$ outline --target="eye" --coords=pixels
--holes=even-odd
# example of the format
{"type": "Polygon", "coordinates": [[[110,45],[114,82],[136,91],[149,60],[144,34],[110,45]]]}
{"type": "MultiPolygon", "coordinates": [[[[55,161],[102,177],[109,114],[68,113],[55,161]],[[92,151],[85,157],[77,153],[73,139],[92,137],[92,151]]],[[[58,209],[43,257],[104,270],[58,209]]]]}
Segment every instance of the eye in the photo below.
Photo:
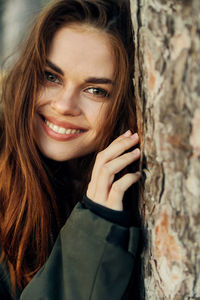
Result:
{"type": "Polygon", "coordinates": [[[89,87],[91,88],[87,88],[85,91],[85,92],[93,95],[99,97],[108,97],[109,95],[109,94],[105,89],[94,87],[89,87]]]}
{"type": "Polygon", "coordinates": [[[45,71],[44,75],[46,80],[50,82],[56,83],[60,83],[60,80],[57,75],[54,74],[48,71],[45,71]]]}

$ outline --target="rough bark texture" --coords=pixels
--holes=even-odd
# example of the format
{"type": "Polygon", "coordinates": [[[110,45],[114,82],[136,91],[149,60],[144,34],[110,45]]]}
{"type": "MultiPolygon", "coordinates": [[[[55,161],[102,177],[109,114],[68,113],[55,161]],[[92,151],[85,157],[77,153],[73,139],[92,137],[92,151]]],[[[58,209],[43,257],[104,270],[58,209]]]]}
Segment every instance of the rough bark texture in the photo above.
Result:
{"type": "Polygon", "coordinates": [[[144,282],[144,291],[141,291],[141,298],[154,300],[159,299],[172,299],[179,300],[200,299],[200,0],[151,0],[131,0],[131,5],[136,48],[135,53],[135,76],[134,80],[136,96],[138,103],[138,114],[142,119],[139,123],[140,132],[143,132],[144,138],[142,142],[143,156],[148,171],[144,187],[144,196],[139,203],[146,234],[147,243],[142,255],[144,282]]]}

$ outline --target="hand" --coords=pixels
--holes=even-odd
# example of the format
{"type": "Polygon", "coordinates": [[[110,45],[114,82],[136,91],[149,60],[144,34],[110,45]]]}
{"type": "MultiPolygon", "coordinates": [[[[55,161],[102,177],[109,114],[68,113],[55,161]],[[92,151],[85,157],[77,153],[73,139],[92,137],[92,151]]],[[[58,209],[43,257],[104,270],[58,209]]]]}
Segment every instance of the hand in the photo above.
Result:
{"type": "Polygon", "coordinates": [[[126,167],[131,163],[139,159],[140,155],[140,151],[138,148],[125,154],[124,152],[134,146],[139,142],[139,138],[137,133],[134,134],[133,135],[129,129],[126,133],[120,136],[116,139],[105,149],[97,154],[96,160],[94,166],[92,173],[91,180],[88,186],[87,197],[93,201],[111,209],[120,211],[123,210],[123,206],[122,202],[125,191],[134,183],[138,181],[141,175],[140,172],[126,174],[116,181],[114,181],[114,176],[119,172],[126,167]]]}

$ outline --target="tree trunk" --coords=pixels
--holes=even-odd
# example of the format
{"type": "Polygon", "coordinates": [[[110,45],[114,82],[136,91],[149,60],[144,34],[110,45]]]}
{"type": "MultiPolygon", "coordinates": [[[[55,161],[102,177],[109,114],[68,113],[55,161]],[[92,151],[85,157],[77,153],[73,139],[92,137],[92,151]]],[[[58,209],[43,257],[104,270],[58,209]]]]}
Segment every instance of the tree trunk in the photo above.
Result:
{"type": "Polygon", "coordinates": [[[132,17],[134,26],[135,50],[135,76],[134,80],[135,90],[138,107],[138,121],[139,131],[143,134],[141,145],[143,156],[143,161],[146,165],[146,179],[144,185],[144,194],[140,201],[140,209],[143,221],[147,242],[142,256],[144,284],[144,295],[140,298],[155,300],[168,299],[179,300],[200,299],[200,0],[156,0],[152,1],[144,0],[131,0],[132,17]]]}

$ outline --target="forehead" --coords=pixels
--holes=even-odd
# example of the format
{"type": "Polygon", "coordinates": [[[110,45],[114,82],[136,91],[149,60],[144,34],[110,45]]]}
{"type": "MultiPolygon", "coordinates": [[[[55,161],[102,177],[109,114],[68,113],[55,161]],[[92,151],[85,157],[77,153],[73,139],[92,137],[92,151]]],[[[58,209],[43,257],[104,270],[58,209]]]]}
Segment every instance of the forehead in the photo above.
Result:
{"type": "Polygon", "coordinates": [[[108,34],[93,27],[88,25],[71,25],[62,28],[57,31],[54,36],[51,43],[48,56],[48,59],[59,66],[65,71],[70,69],[71,73],[74,70],[82,72],[85,71],[88,75],[95,76],[93,75],[113,77],[115,65],[115,61],[113,48],[109,38],[108,34]]]}

